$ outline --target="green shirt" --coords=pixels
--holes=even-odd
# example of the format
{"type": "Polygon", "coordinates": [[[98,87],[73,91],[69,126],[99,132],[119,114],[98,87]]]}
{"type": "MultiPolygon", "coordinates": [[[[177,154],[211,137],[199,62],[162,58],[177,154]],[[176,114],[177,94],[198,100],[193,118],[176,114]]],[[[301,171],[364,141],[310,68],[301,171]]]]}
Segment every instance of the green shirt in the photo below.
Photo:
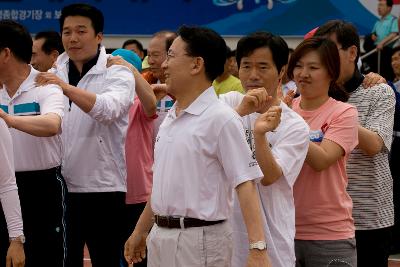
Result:
{"type": "Polygon", "coordinates": [[[224,94],[231,91],[237,91],[243,94],[244,92],[241,82],[239,79],[232,75],[231,74],[228,78],[221,82],[217,82],[215,79],[212,84],[215,90],[217,95],[224,94]]]}

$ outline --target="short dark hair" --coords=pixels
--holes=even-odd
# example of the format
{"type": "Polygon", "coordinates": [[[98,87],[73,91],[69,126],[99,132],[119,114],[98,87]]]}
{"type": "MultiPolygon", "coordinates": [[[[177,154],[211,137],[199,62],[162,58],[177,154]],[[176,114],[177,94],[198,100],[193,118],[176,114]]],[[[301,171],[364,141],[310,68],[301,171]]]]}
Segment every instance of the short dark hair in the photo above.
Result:
{"type": "Polygon", "coordinates": [[[168,51],[173,42],[177,36],[178,36],[176,32],[171,31],[167,30],[164,30],[162,31],[157,32],[153,35],[153,39],[155,37],[164,37],[165,39],[165,43],[166,51],[168,51]]]}
{"type": "Polygon", "coordinates": [[[122,48],[126,49],[124,48],[127,46],[133,44],[135,44],[140,51],[144,52],[143,46],[141,42],[135,39],[129,39],[127,40],[123,43],[122,48]]]}
{"type": "Polygon", "coordinates": [[[330,20],[318,28],[313,37],[325,37],[329,38],[330,35],[335,34],[337,39],[337,42],[341,45],[344,50],[354,45],[357,49],[357,55],[354,63],[357,64],[360,53],[360,38],[358,34],[357,30],[351,23],[340,20],[330,20]]]}
{"type": "Polygon", "coordinates": [[[224,72],[224,68],[226,57],[225,58],[226,48],[226,44],[223,38],[217,33],[209,28],[199,27],[182,26],[178,32],[179,35],[186,44],[186,51],[189,56],[199,57],[203,58],[204,62],[205,69],[205,73],[210,82],[219,76],[224,72]]]}
{"type": "Polygon", "coordinates": [[[227,60],[232,56],[232,51],[230,47],[228,46],[226,46],[226,55],[225,53],[226,57],[226,61],[227,60]]]}
{"type": "Polygon", "coordinates": [[[386,0],[386,4],[388,7],[392,7],[393,5],[393,0],[386,0]]]}
{"type": "Polygon", "coordinates": [[[341,87],[337,83],[340,73],[340,59],[339,52],[335,43],[327,38],[315,37],[304,40],[301,44],[299,44],[291,56],[289,61],[287,74],[288,74],[289,79],[293,80],[294,77],[293,72],[296,65],[299,60],[307,54],[312,51],[316,51],[319,55],[322,64],[326,69],[329,75],[332,80],[329,88],[328,95],[333,98],[340,101],[346,102],[349,96],[347,92],[341,87]]]}
{"type": "Polygon", "coordinates": [[[95,7],[87,4],[81,3],[76,3],[78,4],[73,4],[66,6],[62,9],[61,14],[59,21],[60,25],[60,31],[62,32],[65,19],[69,16],[81,16],[86,17],[90,19],[96,35],[97,34],[104,31],[104,17],[101,11],[95,7]]]}
{"type": "Polygon", "coordinates": [[[393,48],[391,52],[391,56],[393,56],[395,53],[400,51],[400,46],[397,46],[393,48]]]}
{"type": "Polygon", "coordinates": [[[233,50],[229,53],[228,58],[235,57],[236,59],[236,49],[233,50]]]}
{"type": "Polygon", "coordinates": [[[53,51],[56,50],[59,54],[63,54],[64,50],[60,34],[58,32],[54,31],[42,31],[44,32],[39,32],[35,35],[34,40],[44,39],[44,41],[41,50],[48,55],[53,51]]]}
{"type": "Polygon", "coordinates": [[[23,63],[29,64],[32,56],[32,43],[33,45],[32,39],[27,29],[22,25],[12,20],[0,20],[0,51],[8,47],[17,60],[24,62],[23,63]]]}
{"type": "Polygon", "coordinates": [[[243,57],[246,57],[253,53],[255,49],[262,48],[269,48],[271,52],[274,63],[279,73],[283,67],[287,64],[288,60],[289,53],[289,49],[287,44],[281,37],[268,32],[256,32],[251,34],[240,39],[237,45],[236,59],[237,61],[238,67],[240,67],[240,62],[243,57]]]}

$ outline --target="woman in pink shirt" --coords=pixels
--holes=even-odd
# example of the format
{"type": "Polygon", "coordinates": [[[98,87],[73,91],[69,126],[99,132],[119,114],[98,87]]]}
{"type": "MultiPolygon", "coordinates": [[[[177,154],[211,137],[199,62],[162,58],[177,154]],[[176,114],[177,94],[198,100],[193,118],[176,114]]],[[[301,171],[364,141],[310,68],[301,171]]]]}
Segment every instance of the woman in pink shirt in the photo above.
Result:
{"type": "Polygon", "coordinates": [[[288,74],[290,79],[294,79],[301,96],[293,101],[293,109],[304,118],[310,128],[310,144],[305,163],[294,186],[294,194],[296,213],[296,234],[295,239],[296,261],[296,267],[356,266],[356,257],[355,230],[352,215],[352,201],[346,190],[348,179],[346,172],[346,162],[350,153],[358,143],[357,134],[358,121],[356,108],[340,101],[347,101],[348,95],[336,83],[340,73],[340,62],[339,53],[348,53],[343,50],[339,50],[331,40],[316,38],[311,38],[302,42],[296,49],[292,55],[288,67],[288,74]]]}

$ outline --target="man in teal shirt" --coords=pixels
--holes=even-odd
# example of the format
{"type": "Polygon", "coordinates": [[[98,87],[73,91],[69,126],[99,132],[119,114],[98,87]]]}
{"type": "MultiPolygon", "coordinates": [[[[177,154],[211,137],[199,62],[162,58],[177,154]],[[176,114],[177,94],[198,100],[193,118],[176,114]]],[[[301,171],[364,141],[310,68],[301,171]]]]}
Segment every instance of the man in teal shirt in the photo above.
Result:
{"type": "Polygon", "coordinates": [[[380,50],[384,47],[384,45],[396,37],[399,31],[397,18],[391,14],[393,4],[393,0],[379,0],[378,7],[378,13],[381,17],[381,19],[375,23],[374,27],[372,31],[372,38],[377,48],[380,50]]]}

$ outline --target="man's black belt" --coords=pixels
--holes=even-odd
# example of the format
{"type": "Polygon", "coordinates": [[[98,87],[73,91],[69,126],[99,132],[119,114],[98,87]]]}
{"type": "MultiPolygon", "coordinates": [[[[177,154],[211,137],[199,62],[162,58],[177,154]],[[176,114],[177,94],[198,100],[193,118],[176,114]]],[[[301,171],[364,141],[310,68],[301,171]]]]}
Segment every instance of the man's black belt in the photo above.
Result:
{"type": "Polygon", "coordinates": [[[207,221],[199,219],[193,218],[181,217],[163,216],[155,215],[155,222],[159,227],[170,228],[179,228],[183,229],[193,227],[198,227],[209,226],[221,223],[225,221],[226,220],[211,221],[207,221]]]}

